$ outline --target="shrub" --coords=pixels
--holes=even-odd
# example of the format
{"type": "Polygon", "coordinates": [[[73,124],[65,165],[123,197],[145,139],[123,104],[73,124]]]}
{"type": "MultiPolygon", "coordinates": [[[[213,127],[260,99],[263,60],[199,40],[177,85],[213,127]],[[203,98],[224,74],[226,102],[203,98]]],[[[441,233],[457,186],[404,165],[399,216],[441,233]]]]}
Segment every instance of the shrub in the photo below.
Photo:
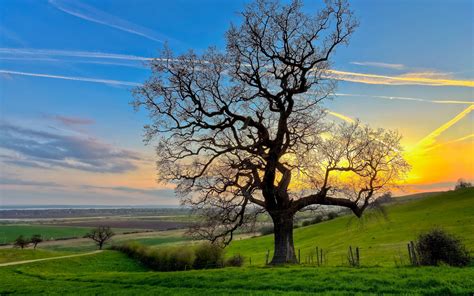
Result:
{"type": "Polygon", "coordinates": [[[312,219],[311,220],[307,220],[303,221],[302,226],[307,226],[315,224],[317,224],[323,221],[323,217],[319,215],[317,216],[316,216],[312,219]]]}
{"type": "Polygon", "coordinates": [[[327,216],[327,220],[331,220],[336,218],[338,217],[338,213],[334,212],[329,212],[327,216]]]}
{"type": "Polygon", "coordinates": [[[37,246],[37,245],[42,242],[43,242],[43,238],[38,234],[36,234],[31,237],[30,242],[33,244],[34,248],[35,250],[37,246]]]}
{"type": "Polygon", "coordinates": [[[458,238],[448,233],[441,229],[434,229],[426,233],[419,235],[416,245],[416,249],[418,256],[419,265],[438,265],[441,263],[447,264],[453,266],[465,266],[469,264],[470,260],[470,256],[468,251],[466,248],[458,238]]]}
{"type": "Polygon", "coordinates": [[[195,252],[195,258],[193,266],[195,269],[214,268],[218,267],[222,267],[224,251],[221,247],[215,244],[204,243],[196,247],[195,252]]]}
{"type": "Polygon", "coordinates": [[[29,245],[30,243],[31,242],[22,235],[21,235],[17,237],[14,242],[14,246],[23,249],[29,245]]]}
{"type": "Polygon", "coordinates": [[[228,259],[225,264],[227,266],[241,267],[243,265],[244,261],[244,257],[239,254],[237,254],[228,259]]]}
{"type": "Polygon", "coordinates": [[[217,246],[206,244],[201,245],[194,249],[194,248],[188,246],[166,247],[155,249],[142,245],[136,242],[127,242],[127,243],[112,246],[112,249],[125,253],[130,257],[140,262],[144,265],[154,270],[161,271],[175,271],[191,269],[193,267],[197,269],[202,268],[208,268],[223,267],[223,250],[217,246]],[[198,257],[199,253],[199,260],[195,261],[198,257]]]}
{"type": "Polygon", "coordinates": [[[264,226],[262,227],[261,227],[259,231],[262,235],[266,235],[273,234],[274,232],[274,227],[272,226],[264,226]]]}

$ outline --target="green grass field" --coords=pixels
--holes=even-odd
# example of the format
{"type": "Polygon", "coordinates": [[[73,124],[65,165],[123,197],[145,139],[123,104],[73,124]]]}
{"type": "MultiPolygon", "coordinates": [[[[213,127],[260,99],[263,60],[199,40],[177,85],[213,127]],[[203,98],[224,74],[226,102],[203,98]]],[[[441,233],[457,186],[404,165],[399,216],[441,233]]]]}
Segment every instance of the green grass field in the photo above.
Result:
{"type": "MultiPolygon", "coordinates": [[[[226,252],[228,256],[239,253],[252,258],[252,266],[207,270],[197,270],[177,272],[153,272],[125,255],[114,251],[107,251],[97,254],[11,266],[0,267],[0,295],[12,294],[29,295],[45,294],[52,295],[66,294],[81,295],[128,295],[147,294],[170,295],[385,295],[471,295],[474,290],[474,265],[465,268],[441,267],[395,267],[394,258],[406,256],[406,242],[414,239],[419,232],[439,226],[462,237],[467,246],[472,250],[474,245],[474,189],[428,196],[424,198],[387,206],[388,220],[368,216],[360,222],[348,216],[295,230],[296,249],[301,249],[302,259],[317,245],[328,251],[328,265],[320,267],[305,265],[300,266],[264,267],[266,249],[272,250],[272,237],[268,236],[234,241],[226,252]],[[348,245],[361,247],[361,268],[348,268],[344,260],[348,245]]],[[[8,250],[0,250],[0,260],[7,262],[64,255],[64,252],[40,250],[8,250]]],[[[143,238],[142,242],[150,245],[175,243],[180,241],[172,236],[160,238],[143,238]]]]}
{"type": "Polygon", "coordinates": [[[80,237],[84,236],[88,232],[90,231],[90,228],[82,227],[69,227],[55,226],[33,225],[13,225],[0,225],[0,243],[10,243],[14,241],[20,234],[26,237],[30,237],[35,234],[40,234],[46,240],[51,240],[63,238],[80,237]]]}
{"type": "Polygon", "coordinates": [[[253,267],[177,272],[150,272],[124,255],[113,251],[107,251],[95,255],[34,263],[0,268],[0,294],[27,294],[31,295],[46,294],[89,295],[93,294],[108,295],[112,294],[117,295],[157,294],[162,295],[300,295],[319,294],[334,295],[407,294],[442,295],[468,295],[474,286],[474,268],[452,268],[448,267],[430,268],[374,268],[296,267],[281,267],[277,268],[253,267]]]}
{"type": "MultiPolygon", "coordinates": [[[[294,230],[295,248],[301,250],[301,261],[305,263],[305,258],[315,251],[316,245],[327,252],[328,264],[334,266],[346,264],[347,253],[349,245],[361,247],[361,264],[367,266],[393,266],[400,258],[407,262],[408,256],[406,245],[410,240],[415,240],[419,233],[438,226],[461,237],[470,250],[474,250],[474,188],[464,190],[454,191],[433,195],[413,201],[386,206],[388,216],[386,220],[383,216],[367,213],[361,221],[353,216],[346,216],[314,225],[299,228],[294,230]]],[[[227,250],[228,255],[239,254],[252,259],[253,264],[264,264],[267,250],[270,250],[270,259],[273,248],[273,235],[268,235],[263,237],[234,241],[227,250]]]]}
{"type": "Polygon", "coordinates": [[[60,252],[44,250],[39,249],[35,250],[31,249],[23,249],[25,250],[17,249],[0,249],[0,264],[3,263],[20,261],[46,258],[67,255],[72,254],[69,252],[60,252]]]}

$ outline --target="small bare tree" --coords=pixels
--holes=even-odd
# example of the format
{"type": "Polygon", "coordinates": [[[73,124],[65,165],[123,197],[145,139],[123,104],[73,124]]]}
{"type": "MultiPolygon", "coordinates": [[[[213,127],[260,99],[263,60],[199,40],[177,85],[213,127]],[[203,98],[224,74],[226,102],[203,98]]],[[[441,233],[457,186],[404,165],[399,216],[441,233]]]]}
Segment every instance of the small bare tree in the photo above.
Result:
{"type": "Polygon", "coordinates": [[[34,248],[35,250],[37,246],[37,245],[42,242],[43,242],[43,238],[38,234],[36,234],[31,237],[30,242],[33,244],[34,248]]]}
{"type": "Polygon", "coordinates": [[[115,234],[111,229],[110,227],[106,226],[100,226],[94,229],[93,229],[87,234],[84,237],[92,239],[96,244],[99,248],[101,251],[102,249],[104,244],[114,236],[115,234]]]}
{"type": "Polygon", "coordinates": [[[22,235],[21,235],[17,237],[14,242],[14,246],[23,249],[29,245],[30,243],[31,242],[22,235]]]}
{"type": "Polygon", "coordinates": [[[327,1],[326,7],[316,14],[309,15],[302,12],[302,4],[297,0],[285,6],[276,1],[261,0],[249,5],[242,14],[242,23],[238,26],[232,25],[227,34],[227,51],[222,53],[213,47],[200,56],[191,51],[176,57],[166,48],[159,57],[151,62],[152,77],[134,91],[136,106],[148,109],[152,123],[146,127],[146,142],[158,138],[157,152],[159,180],[177,184],[176,192],[182,196],[183,203],[190,205],[206,217],[203,223],[195,226],[192,231],[196,236],[228,244],[237,228],[252,224],[257,213],[265,211],[271,216],[274,226],[274,255],[271,264],[292,263],[297,262],[293,242],[293,217],[298,211],[317,205],[348,207],[359,218],[371,202],[402,177],[408,166],[401,154],[400,135],[395,132],[369,128],[358,123],[335,125],[325,119],[325,111],[320,104],[332,94],[335,84],[330,78],[330,60],[337,46],[347,43],[357,24],[346,0],[327,1]]]}

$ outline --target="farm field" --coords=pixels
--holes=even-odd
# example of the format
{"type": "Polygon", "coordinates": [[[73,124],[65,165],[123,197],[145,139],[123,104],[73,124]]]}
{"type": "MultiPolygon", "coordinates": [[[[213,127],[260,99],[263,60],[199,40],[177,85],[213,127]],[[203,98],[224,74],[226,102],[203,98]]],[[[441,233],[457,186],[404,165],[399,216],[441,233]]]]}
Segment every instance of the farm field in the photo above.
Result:
{"type": "Polygon", "coordinates": [[[83,237],[91,229],[88,227],[75,227],[57,226],[35,225],[30,224],[26,225],[15,224],[11,225],[5,225],[1,224],[0,227],[0,243],[4,244],[8,243],[12,243],[20,234],[26,237],[30,237],[35,234],[39,234],[46,240],[51,240],[67,238],[78,237],[83,237]]]}
{"type": "Polygon", "coordinates": [[[112,251],[104,251],[103,253],[87,256],[0,268],[0,294],[78,294],[82,295],[99,294],[131,295],[137,294],[182,295],[301,295],[317,294],[330,295],[413,294],[436,295],[467,295],[474,286],[474,268],[452,268],[448,267],[430,268],[379,268],[290,267],[269,268],[261,267],[228,268],[216,270],[210,270],[175,272],[152,272],[122,254],[112,251]]]}

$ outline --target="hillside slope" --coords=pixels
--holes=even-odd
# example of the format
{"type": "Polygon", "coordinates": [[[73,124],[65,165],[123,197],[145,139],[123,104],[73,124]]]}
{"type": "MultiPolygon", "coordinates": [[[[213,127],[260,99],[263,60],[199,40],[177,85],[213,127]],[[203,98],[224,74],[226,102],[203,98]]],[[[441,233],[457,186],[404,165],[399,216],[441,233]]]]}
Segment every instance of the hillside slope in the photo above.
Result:
{"type": "MultiPolygon", "coordinates": [[[[380,214],[367,212],[361,220],[351,216],[346,216],[314,225],[295,229],[294,235],[296,252],[300,249],[301,255],[301,263],[305,262],[307,257],[315,252],[315,247],[323,248],[327,255],[327,261],[329,265],[345,265],[349,245],[358,246],[361,251],[361,264],[387,266],[394,265],[396,261],[403,260],[407,263],[408,257],[406,245],[410,240],[414,240],[418,234],[434,227],[440,227],[461,237],[470,249],[474,251],[474,187],[469,189],[440,193],[400,204],[386,205],[387,218],[380,214]]],[[[253,264],[261,264],[265,262],[266,253],[269,249],[271,259],[273,248],[273,235],[235,241],[227,249],[227,255],[240,254],[251,259],[253,264]]]]}

